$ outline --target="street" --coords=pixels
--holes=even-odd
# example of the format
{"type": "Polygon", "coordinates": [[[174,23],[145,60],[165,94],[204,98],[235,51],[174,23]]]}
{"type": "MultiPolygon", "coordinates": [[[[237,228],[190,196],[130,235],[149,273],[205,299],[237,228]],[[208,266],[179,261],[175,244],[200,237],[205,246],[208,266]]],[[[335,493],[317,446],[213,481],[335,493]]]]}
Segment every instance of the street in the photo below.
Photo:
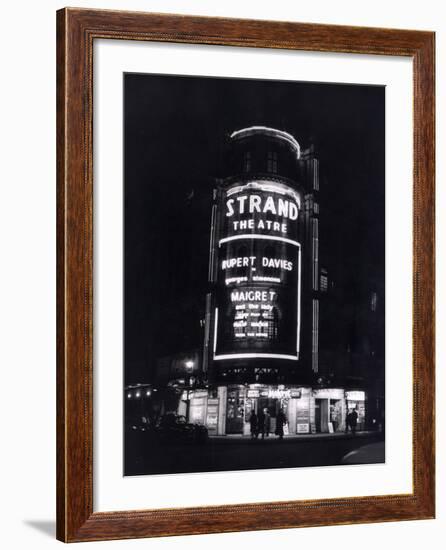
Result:
{"type": "MultiPolygon", "coordinates": [[[[365,432],[354,435],[308,436],[303,438],[291,437],[280,440],[273,436],[268,438],[255,440],[249,438],[231,437],[210,438],[206,444],[179,443],[161,444],[140,438],[129,438],[126,445],[125,475],[135,475],[198,472],[294,467],[324,466],[340,464],[343,457],[354,450],[382,440],[382,435],[375,433],[365,432]]],[[[384,456],[377,456],[375,452],[370,458],[370,463],[384,462],[384,456]]],[[[349,464],[355,463],[350,459],[349,464]]]]}

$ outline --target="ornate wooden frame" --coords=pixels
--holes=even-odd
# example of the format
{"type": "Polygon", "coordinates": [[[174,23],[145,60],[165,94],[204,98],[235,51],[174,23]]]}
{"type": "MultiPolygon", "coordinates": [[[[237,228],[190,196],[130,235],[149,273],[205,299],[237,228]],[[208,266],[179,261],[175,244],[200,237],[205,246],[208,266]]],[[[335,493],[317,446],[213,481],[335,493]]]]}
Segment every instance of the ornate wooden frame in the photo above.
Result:
{"type": "Polygon", "coordinates": [[[434,465],[434,33],[417,31],[184,16],[66,8],[57,12],[57,409],[57,537],[66,542],[265,529],[433,518],[435,506],[434,465]],[[92,387],[93,365],[93,239],[92,222],[93,208],[92,91],[93,43],[96,38],[241,46],[404,56],[412,57],[414,72],[414,119],[413,320],[413,492],[409,494],[173,509],[111,512],[93,512],[93,400],[92,387]]]}

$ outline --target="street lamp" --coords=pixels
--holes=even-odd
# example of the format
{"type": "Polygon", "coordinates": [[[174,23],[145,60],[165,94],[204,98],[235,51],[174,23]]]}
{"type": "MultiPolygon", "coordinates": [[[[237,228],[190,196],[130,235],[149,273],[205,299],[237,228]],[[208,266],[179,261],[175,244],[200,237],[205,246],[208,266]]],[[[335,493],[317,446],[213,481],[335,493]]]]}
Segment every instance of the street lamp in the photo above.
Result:
{"type": "Polygon", "coordinates": [[[185,361],[185,365],[187,374],[187,379],[186,377],[187,382],[187,386],[192,386],[195,380],[192,376],[195,364],[194,361],[189,359],[185,361]]]}

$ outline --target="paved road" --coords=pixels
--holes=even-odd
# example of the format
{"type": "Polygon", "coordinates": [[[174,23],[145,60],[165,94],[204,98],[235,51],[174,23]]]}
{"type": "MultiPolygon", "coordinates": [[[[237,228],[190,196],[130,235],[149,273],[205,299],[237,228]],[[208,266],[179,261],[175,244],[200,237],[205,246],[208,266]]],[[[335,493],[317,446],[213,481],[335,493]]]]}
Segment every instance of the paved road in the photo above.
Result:
{"type": "MultiPolygon", "coordinates": [[[[126,475],[193,472],[294,467],[338,465],[345,454],[354,450],[380,440],[379,434],[363,434],[331,438],[318,438],[301,440],[294,438],[285,439],[281,441],[272,437],[268,441],[230,438],[220,439],[210,439],[206,444],[200,445],[184,443],[180,444],[166,444],[162,445],[147,441],[128,441],[126,457],[126,475]]],[[[384,462],[384,457],[373,453],[370,458],[370,463],[384,462]]]]}

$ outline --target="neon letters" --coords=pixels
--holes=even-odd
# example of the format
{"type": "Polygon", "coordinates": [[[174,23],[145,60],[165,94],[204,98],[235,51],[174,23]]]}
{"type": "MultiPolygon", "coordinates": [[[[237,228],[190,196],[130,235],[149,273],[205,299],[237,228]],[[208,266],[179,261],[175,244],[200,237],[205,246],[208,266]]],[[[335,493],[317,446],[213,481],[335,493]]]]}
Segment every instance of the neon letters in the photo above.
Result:
{"type": "Polygon", "coordinates": [[[297,220],[298,214],[298,208],[297,204],[286,199],[278,198],[277,199],[270,195],[263,197],[257,194],[252,194],[248,195],[242,195],[235,198],[231,198],[226,201],[226,208],[227,206],[226,216],[231,218],[234,214],[239,215],[245,214],[263,213],[265,214],[269,212],[274,215],[280,216],[292,220],[297,220]]]}

